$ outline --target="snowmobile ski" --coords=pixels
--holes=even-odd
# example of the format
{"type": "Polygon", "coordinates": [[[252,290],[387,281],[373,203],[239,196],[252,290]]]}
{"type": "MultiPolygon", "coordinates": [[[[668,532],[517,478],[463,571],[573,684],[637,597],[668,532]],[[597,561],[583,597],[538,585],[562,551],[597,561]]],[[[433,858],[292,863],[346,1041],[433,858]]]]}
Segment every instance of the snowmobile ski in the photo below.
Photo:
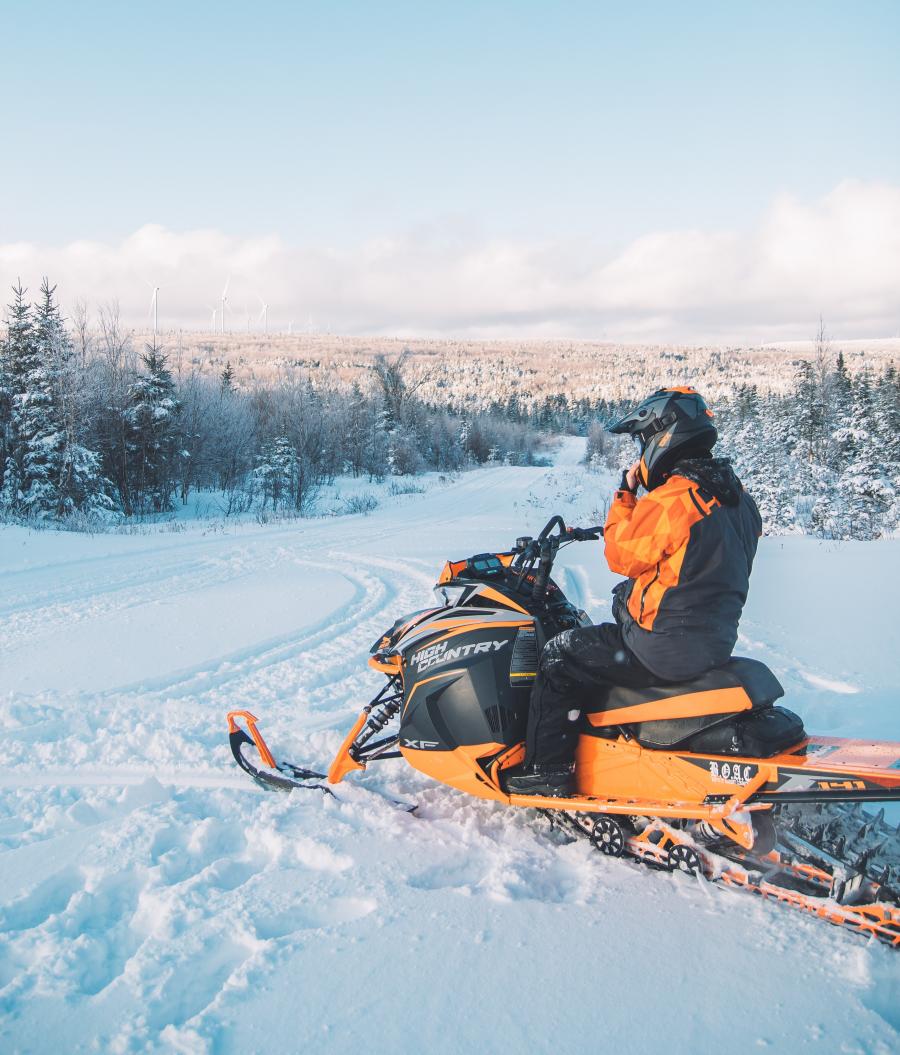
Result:
{"type": "MultiPolygon", "coordinates": [[[[289,792],[297,789],[322,791],[334,798],[338,797],[332,788],[321,782],[328,779],[327,775],[286,761],[276,761],[257,726],[258,719],[249,712],[241,710],[228,713],[229,740],[232,753],[238,765],[254,779],[263,789],[289,792]],[[265,768],[258,767],[247,758],[242,749],[247,743],[256,749],[265,768]],[[238,723],[239,718],[245,721],[249,734],[238,723]]],[[[381,795],[396,809],[409,813],[415,812],[418,806],[389,796],[381,795]]]]}
{"type": "Polygon", "coordinates": [[[306,790],[320,790],[332,796],[332,790],[323,783],[314,783],[326,780],[326,774],[294,765],[288,762],[276,762],[256,724],[258,720],[249,710],[230,711],[227,716],[230,746],[235,762],[261,786],[269,790],[289,791],[299,788],[306,790]],[[254,745],[266,769],[260,768],[251,763],[241,750],[244,744],[254,745]],[[238,723],[238,718],[245,721],[249,734],[238,723]]]}

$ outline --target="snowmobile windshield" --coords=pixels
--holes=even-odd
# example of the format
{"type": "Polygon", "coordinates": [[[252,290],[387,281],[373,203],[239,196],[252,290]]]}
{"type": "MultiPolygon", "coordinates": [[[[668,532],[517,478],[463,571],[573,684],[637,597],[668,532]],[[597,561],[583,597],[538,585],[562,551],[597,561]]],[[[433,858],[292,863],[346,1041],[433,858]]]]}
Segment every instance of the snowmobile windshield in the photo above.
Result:
{"type": "Polygon", "coordinates": [[[461,600],[468,587],[457,585],[440,585],[434,588],[434,595],[439,604],[443,606],[454,606],[461,600]]]}

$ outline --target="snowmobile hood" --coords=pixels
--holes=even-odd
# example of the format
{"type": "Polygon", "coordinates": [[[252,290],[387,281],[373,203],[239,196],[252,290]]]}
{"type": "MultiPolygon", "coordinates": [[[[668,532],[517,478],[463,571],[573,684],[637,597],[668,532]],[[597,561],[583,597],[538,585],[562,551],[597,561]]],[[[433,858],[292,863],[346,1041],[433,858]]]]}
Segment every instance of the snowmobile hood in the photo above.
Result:
{"type": "Polygon", "coordinates": [[[724,505],[737,507],[744,487],[732,469],[730,458],[689,458],[678,461],[671,474],[684,477],[709,491],[724,505]]]}

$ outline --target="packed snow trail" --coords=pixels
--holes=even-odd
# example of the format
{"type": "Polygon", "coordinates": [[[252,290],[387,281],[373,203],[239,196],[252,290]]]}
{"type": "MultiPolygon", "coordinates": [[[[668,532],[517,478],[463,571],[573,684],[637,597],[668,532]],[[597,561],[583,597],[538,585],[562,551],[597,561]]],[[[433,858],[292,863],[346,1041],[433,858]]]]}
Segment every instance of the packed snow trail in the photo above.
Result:
{"type": "MultiPolygon", "coordinates": [[[[579,441],[566,441],[553,469],[493,467],[392,499],[371,515],[266,526],[193,527],[180,534],[79,536],[0,527],[0,724],[6,745],[0,804],[0,1049],[12,1052],[128,1052],[417,1051],[442,1052],[621,1048],[636,1052],[737,1050],[891,1052],[900,1044],[900,963],[896,954],[774,905],[600,855],[583,843],[566,843],[531,811],[507,809],[437,786],[396,760],[347,779],[332,798],[321,793],[265,794],[234,767],[225,737],[224,712],[237,706],[254,710],[273,749],[301,763],[326,765],[351,721],[381,682],[364,664],[369,644],[401,614],[426,606],[442,560],[507,545],[557,511],[576,524],[600,520],[611,482],[578,468],[579,441]],[[394,808],[392,796],[420,804],[412,816],[394,808]]],[[[787,688],[788,702],[818,732],[900,739],[900,601],[885,584],[898,581],[900,542],[830,544],[795,538],[762,540],[738,650],[769,662],[787,688]]],[[[565,550],[558,568],[566,591],[600,621],[607,615],[611,577],[597,546],[565,550]]]]}

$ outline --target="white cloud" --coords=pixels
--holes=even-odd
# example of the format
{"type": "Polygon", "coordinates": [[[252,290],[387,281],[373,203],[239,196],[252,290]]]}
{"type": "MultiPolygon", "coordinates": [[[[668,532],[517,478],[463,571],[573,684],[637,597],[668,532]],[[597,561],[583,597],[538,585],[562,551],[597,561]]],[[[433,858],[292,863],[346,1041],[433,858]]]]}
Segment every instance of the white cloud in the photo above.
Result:
{"type": "Polygon", "coordinates": [[[237,238],[215,230],[176,232],[148,224],[117,245],[85,241],[54,248],[21,243],[0,245],[0,281],[7,287],[19,276],[34,288],[45,273],[58,285],[65,305],[80,297],[95,305],[117,298],[128,323],[146,325],[151,283],[160,285],[160,322],[167,327],[206,327],[229,276],[229,328],[240,329],[259,315],[259,296],[268,300],[270,328],[304,327],[310,315],[316,328],[335,332],[440,335],[615,337],[648,340],[758,340],[809,336],[821,311],[835,336],[890,336],[900,331],[900,187],[847,181],[814,203],[780,195],[752,228],[744,231],[672,230],[642,235],[615,255],[603,257],[587,243],[528,244],[510,241],[477,241],[452,231],[420,231],[362,244],[351,250],[288,246],[279,237],[237,238]]]}

